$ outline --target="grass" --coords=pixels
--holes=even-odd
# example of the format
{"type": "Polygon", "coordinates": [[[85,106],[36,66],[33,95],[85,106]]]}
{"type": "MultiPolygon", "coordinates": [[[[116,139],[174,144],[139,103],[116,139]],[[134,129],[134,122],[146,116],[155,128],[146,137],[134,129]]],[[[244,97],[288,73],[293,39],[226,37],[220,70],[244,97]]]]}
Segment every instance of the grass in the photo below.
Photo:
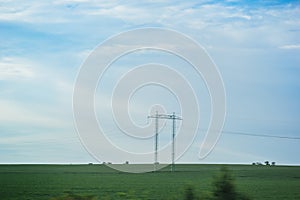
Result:
{"type": "MultiPolygon", "coordinates": [[[[176,172],[172,173],[168,167],[159,172],[152,173],[136,174],[121,173],[103,165],[0,165],[0,199],[81,199],[151,199],[155,200],[164,199],[175,199],[183,193],[186,185],[192,185],[200,195],[211,191],[213,178],[219,173],[220,165],[176,165],[176,172]]],[[[227,165],[235,179],[237,190],[247,195],[253,199],[300,199],[300,167],[282,166],[267,166],[227,165]]]]}

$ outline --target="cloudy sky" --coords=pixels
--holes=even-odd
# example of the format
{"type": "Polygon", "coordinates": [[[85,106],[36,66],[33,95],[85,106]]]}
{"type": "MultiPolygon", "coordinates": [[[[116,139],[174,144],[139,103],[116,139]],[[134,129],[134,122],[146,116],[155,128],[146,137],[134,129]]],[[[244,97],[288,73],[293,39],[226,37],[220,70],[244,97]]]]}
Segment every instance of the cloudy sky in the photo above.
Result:
{"type": "MultiPolygon", "coordinates": [[[[73,118],[72,99],[74,85],[81,66],[92,50],[109,38],[122,32],[140,28],[152,27],[172,29],[180,32],[192,38],[204,47],[220,71],[226,91],[227,110],[223,133],[213,151],[203,161],[198,158],[199,148],[204,137],[206,125],[200,126],[197,136],[190,148],[178,161],[200,163],[249,163],[268,160],[283,164],[300,164],[300,96],[300,6],[299,1],[240,1],[236,0],[220,1],[169,1],[165,0],[141,1],[98,1],[76,0],[44,1],[23,1],[1,0],[0,5],[0,163],[84,163],[96,161],[83,147],[76,131],[73,118]]],[[[200,108],[203,124],[208,123],[210,106],[207,92],[200,77],[194,77],[193,71],[184,69],[182,60],[164,52],[153,52],[136,52],[114,63],[103,78],[103,84],[98,87],[96,94],[98,120],[104,124],[103,129],[112,140],[122,146],[132,146],[129,140],[120,138],[121,133],[111,119],[109,97],[116,83],[122,75],[135,66],[155,61],[171,66],[186,76],[201,102],[200,108]]],[[[162,87],[149,86],[141,89],[130,102],[131,118],[141,125],[146,124],[149,107],[153,104],[162,104],[168,113],[175,111],[181,114],[175,97],[162,87]]],[[[167,121],[161,133],[161,144],[168,144],[171,124],[167,121]]],[[[152,139],[145,148],[153,148],[152,139]]],[[[133,151],[139,151],[142,147],[136,145],[133,151]]],[[[113,162],[124,162],[112,157],[113,162]]],[[[103,148],[104,153],[109,154],[109,149],[103,148]]]]}

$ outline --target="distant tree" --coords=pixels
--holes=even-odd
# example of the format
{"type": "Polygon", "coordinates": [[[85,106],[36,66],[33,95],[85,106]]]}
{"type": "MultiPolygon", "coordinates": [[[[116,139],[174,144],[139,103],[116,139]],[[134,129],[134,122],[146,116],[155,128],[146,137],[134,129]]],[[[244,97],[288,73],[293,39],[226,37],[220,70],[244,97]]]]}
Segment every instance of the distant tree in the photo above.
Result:
{"type": "Polygon", "coordinates": [[[265,161],[265,165],[270,165],[269,161],[265,161]]]}
{"type": "Polygon", "coordinates": [[[252,165],[256,165],[255,161],[254,163],[253,161],[252,165]]]}
{"type": "Polygon", "coordinates": [[[129,161],[126,161],[125,164],[129,164],[129,161]]]}
{"type": "Polygon", "coordinates": [[[274,161],[270,164],[273,166],[275,166],[276,163],[274,161]]]}

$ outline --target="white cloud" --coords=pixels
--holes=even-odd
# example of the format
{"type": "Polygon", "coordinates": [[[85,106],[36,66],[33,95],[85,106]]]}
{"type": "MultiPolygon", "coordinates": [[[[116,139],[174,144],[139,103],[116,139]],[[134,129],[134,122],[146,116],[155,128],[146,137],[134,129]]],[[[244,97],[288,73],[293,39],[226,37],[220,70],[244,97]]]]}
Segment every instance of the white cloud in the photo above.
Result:
{"type": "Polygon", "coordinates": [[[57,118],[54,116],[48,116],[46,111],[41,110],[33,110],[28,107],[28,105],[13,101],[11,101],[0,99],[0,111],[1,109],[0,118],[0,123],[26,124],[32,125],[33,126],[54,127],[64,127],[71,124],[64,120],[57,118]]]}
{"type": "Polygon", "coordinates": [[[7,1],[3,3],[0,4],[2,4],[0,7],[0,13],[1,11],[0,18],[1,20],[10,21],[16,21],[14,20],[23,21],[29,21],[27,20],[34,12],[33,5],[36,5],[36,1],[34,4],[32,1],[31,5],[29,2],[20,3],[12,1],[7,1]]]}
{"type": "Polygon", "coordinates": [[[289,45],[285,45],[278,47],[281,49],[300,49],[300,44],[293,44],[289,45]]]}
{"type": "Polygon", "coordinates": [[[51,133],[38,133],[30,134],[26,133],[24,134],[12,135],[0,136],[0,143],[1,145],[5,145],[28,144],[48,144],[46,145],[56,144],[67,143],[71,141],[75,142],[77,139],[77,143],[79,143],[79,138],[77,138],[76,134],[70,135],[67,137],[62,137],[60,133],[60,135],[51,133]]]}
{"type": "Polygon", "coordinates": [[[61,91],[64,93],[71,93],[73,89],[73,83],[69,80],[57,69],[54,72],[49,66],[49,64],[38,63],[23,57],[4,57],[0,59],[0,80],[8,81],[11,80],[18,81],[27,80],[37,84],[39,86],[50,84],[53,89],[54,87],[57,91],[61,91]]]}
{"type": "Polygon", "coordinates": [[[67,78],[67,73],[63,74],[57,69],[54,71],[46,64],[37,63],[21,57],[5,57],[0,60],[0,79],[5,83],[1,86],[0,99],[0,123],[5,123],[27,125],[34,127],[58,127],[63,128],[72,126],[71,110],[72,106],[72,100],[73,82],[67,78]]]}
{"type": "Polygon", "coordinates": [[[31,65],[32,64],[27,61],[19,58],[5,57],[1,59],[0,60],[0,80],[6,80],[25,79],[30,79],[34,77],[35,75],[35,73],[31,66],[31,65]]]}

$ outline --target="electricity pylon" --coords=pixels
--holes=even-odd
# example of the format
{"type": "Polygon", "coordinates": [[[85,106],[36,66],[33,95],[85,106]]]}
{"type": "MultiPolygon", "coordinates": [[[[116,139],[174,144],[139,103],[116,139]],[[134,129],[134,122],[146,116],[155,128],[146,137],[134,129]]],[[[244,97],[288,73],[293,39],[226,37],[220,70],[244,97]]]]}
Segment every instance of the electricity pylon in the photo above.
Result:
{"type": "Polygon", "coordinates": [[[175,115],[175,112],[172,113],[174,114],[158,114],[157,110],[155,115],[148,116],[148,118],[155,118],[155,163],[154,161],[155,166],[155,170],[156,170],[156,166],[158,163],[158,131],[159,133],[158,126],[158,119],[172,119],[172,140],[172,160],[171,171],[174,171],[175,169],[175,134],[176,124],[176,120],[182,120],[182,118],[178,116],[175,115]]]}

